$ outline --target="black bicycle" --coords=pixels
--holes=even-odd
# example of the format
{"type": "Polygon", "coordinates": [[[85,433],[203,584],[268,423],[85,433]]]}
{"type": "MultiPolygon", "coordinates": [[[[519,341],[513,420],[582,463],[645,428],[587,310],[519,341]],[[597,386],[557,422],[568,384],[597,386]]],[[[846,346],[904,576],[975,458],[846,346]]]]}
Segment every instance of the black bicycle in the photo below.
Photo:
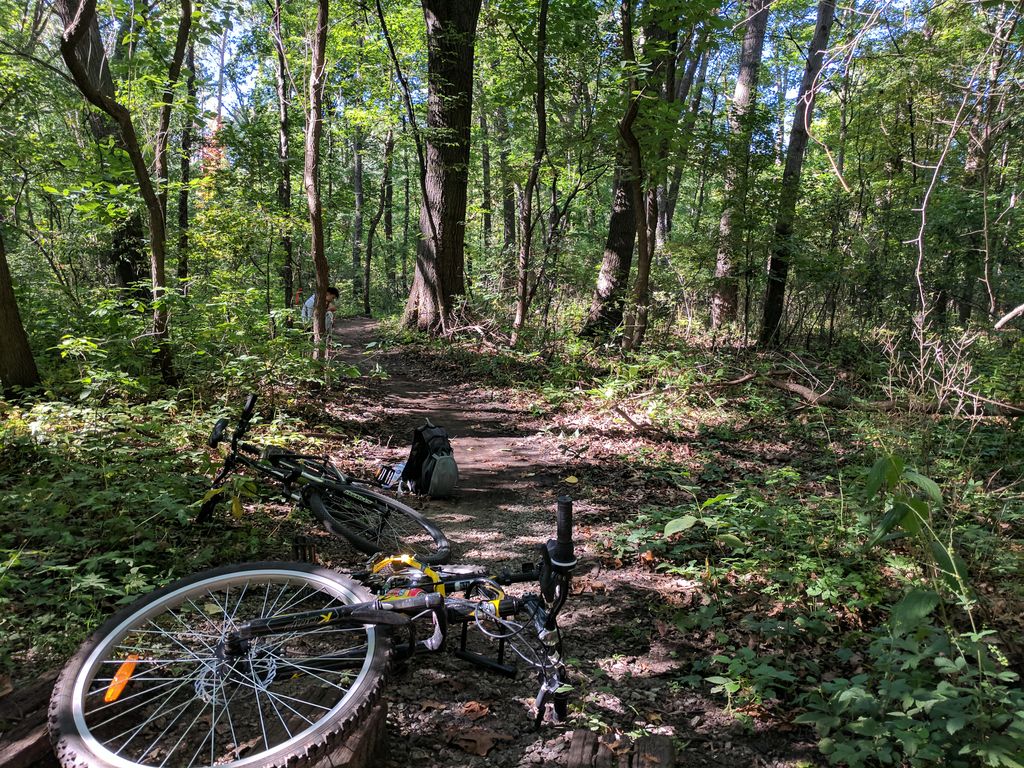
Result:
{"type": "Polygon", "coordinates": [[[566,716],[568,694],[558,618],[568,596],[575,563],[571,501],[563,497],[558,504],[557,537],[538,547],[541,560],[510,573],[488,577],[483,569],[463,566],[434,569],[406,554],[378,557],[365,571],[347,576],[305,563],[252,563],[209,570],[170,584],[122,610],[97,631],[64,668],[50,703],[50,730],[55,750],[64,768],[234,766],[238,768],[279,768],[312,765],[331,753],[365,721],[380,696],[389,659],[442,650],[453,627],[461,630],[456,655],[496,672],[515,674],[503,656],[510,652],[526,662],[538,675],[537,725],[550,706],[558,720],[566,716]],[[499,646],[495,658],[485,657],[467,647],[467,633],[473,627],[499,646]],[[505,585],[536,580],[540,592],[517,597],[506,594],[505,585]]]}
{"type": "Polygon", "coordinates": [[[309,509],[313,515],[330,533],[341,536],[361,552],[372,555],[381,552],[399,552],[413,554],[421,562],[435,564],[447,562],[451,553],[449,541],[436,524],[414,509],[342,473],[336,466],[321,458],[298,454],[275,446],[261,448],[241,441],[251,424],[257,396],[249,395],[232,433],[227,437],[229,420],[219,419],[210,434],[209,445],[214,448],[226,440],[229,444],[228,453],[196,520],[200,523],[211,521],[215,506],[225,497],[225,482],[231,473],[241,468],[248,469],[264,479],[280,483],[285,497],[309,509]]]}

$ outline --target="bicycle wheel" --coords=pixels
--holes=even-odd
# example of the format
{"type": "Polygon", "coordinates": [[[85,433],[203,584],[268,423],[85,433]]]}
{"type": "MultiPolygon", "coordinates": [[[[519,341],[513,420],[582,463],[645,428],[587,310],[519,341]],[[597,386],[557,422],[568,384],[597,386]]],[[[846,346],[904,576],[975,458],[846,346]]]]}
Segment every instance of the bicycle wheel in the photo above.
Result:
{"type": "Polygon", "coordinates": [[[410,553],[426,564],[439,564],[447,562],[451,554],[450,545],[444,533],[430,520],[412,508],[396,500],[363,487],[353,485],[321,484],[308,494],[308,504],[315,517],[332,533],[343,536],[356,548],[369,555],[383,552],[389,554],[410,553]]]}
{"type": "Polygon", "coordinates": [[[373,597],[356,583],[329,570],[299,563],[254,563],[213,569],[184,579],[144,597],[111,618],[82,647],[63,670],[51,698],[49,716],[51,741],[62,766],[79,768],[165,766],[176,768],[223,765],[251,768],[293,767],[315,763],[352,732],[380,696],[388,651],[387,639],[376,626],[308,628],[249,640],[240,653],[225,650],[225,637],[239,622],[309,610],[328,611],[341,605],[368,601],[373,597]]]}

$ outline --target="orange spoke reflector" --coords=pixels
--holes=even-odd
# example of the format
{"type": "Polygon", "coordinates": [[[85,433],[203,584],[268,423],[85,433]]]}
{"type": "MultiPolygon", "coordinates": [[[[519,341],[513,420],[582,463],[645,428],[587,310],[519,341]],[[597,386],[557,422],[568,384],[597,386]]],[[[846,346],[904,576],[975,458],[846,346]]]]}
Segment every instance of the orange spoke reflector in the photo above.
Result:
{"type": "Polygon", "coordinates": [[[126,659],[119,667],[111,682],[104,697],[104,701],[108,703],[116,701],[122,693],[125,687],[129,681],[135,669],[136,664],[140,657],[136,654],[131,654],[126,659]]]}

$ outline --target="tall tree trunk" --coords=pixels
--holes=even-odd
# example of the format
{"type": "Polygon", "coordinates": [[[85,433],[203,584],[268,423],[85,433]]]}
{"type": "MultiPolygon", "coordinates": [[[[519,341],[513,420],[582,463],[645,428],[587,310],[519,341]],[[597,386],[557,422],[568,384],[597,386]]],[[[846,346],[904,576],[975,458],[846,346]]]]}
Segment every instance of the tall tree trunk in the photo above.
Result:
{"type": "MultiPolygon", "coordinates": [[[[646,327],[646,319],[652,246],[644,192],[645,177],[641,147],[632,129],[639,111],[640,95],[635,68],[630,68],[626,85],[627,109],[617,128],[625,147],[629,165],[629,170],[627,187],[631,194],[636,226],[637,262],[637,276],[634,283],[631,299],[632,307],[624,327],[623,346],[626,350],[634,348],[643,337],[646,327]]],[[[629,66],[637,64],[633,35],[633,9],[632,0],[622,0],[622,39],[623,59],[629,66]]]]}
{"type": "Polygon", "coordinates": [[[410,208],[411,204],[410,195],[410,175],[408,146],[403,151],[404,198],[403,215],[403,239],[401,257],[401,283],[402,291],[407,293],[410,289],[408,274],[410,226],[410,208]]]}
{"type": "Polygon", "coordinates": [[[481,84],[479,89],[481,95],[478,106],[481,141],[481,162],[483,215],[482,219],[483,239],[483,247],[485,254],[489,251],[492,240],[492,224],[493,218],[492,209],[491,164],[489,128],[485,105],[482,97],[483,89],[481,84]]]}
{"type": "Polygon", "coordinates": [[[189,186],[191,175],[191,159],[195,126],[195,117],[198,111],[195,69],[194,44],[189,43],[186,65],[188,69],[187,88],[188,101],[187,112],[182,131],[180,166],[181,185],[178,196],[178,225],[179,229],[177,251],[178,255],[177,274],[180,294],[184,295],[188,294],[189,258],[189,186]]]}
{"type": "Polygon", "coordinates": [[[362,294],[364,314],[369,318],[372,314],[370,300],[371,272],[371,264],[374,238],[379,224],[385,213],[387,202],[387,190],[390,184],[391,165],[394,146],[394,132],[389,128],[385,137],[383,167],[380,189],[378,208],[370,223],[367,240],[363,276],[362,294]]]}
{"type": "MultiPolygon", "coordinates": [[[[149,213],[150,245],[150,265],[153,299],[153,332],[157,346],[157,361],[165,379],[173,378],[171,354],[168,344],[168,310],[163,298],[166,288],[165,264],[166,246],[166,187],[155,188],[141,149],[131,115],[127,109],[115,99],[106,56],[100,44],[95,14],[97,0],[82,0],[81,4],[72,4],[72,0],[57,0],[56,7],[66,27],[60,45],[62,56],[78,89],[88,101],[105,112],[116,122],[135,173],[140,193],[149,213]]],[[[192,17],[191,0],[181,0],[181,15],[173,57],[170,64],[158,121],[155,167],[158,180],[166,180],[166,145],[175,85],[182,65],[192,17]]]]}
{"type": "Polygon", "coordinates": [[[6,254],[2,230],[0,230],[0,391],[6,394],[14,387],[33,387],[41,381],[23,324],[19,313],[6,254]]]}
{"type": "Polygon", "coordinates": [[[612,202],[607,238],[602,263],[587,320],[580,332],[580,336],[587,337],[603,335],[618,327],[622,323],[624,302],[630,271],[636,234],[636,223],[632,193],[625,179],[628,173],[621,162],[616,165],[613,179],[612,202]]]}
{"type": "Polygon", "coordinates": [[[482,0],[421,0],[427,31],[428,83],[426,153],[421,178],[423,196],[420,218],[421,235],[417,252],[416,271],[404,315],[404,325],[422,330],[444,331],[454,310],[454,298],[465,291],[464,263],[465,223],[472,110],[473,63],[476,27],[482,0]]]}
{"type": "Polygon", "coordinates": [[[325,67],[325,54],[329,9],[328,0],[317,0],[317,13],[316,26],[311,39],[311,59],[308,89],[308,111],[306,117],[306,128],[304,154],[304,185],[311,229],[310,247],[315,273],[315,298],[313,314],[314,359],[321,356],[326,339],[326,327],[327,289],[329,285],[329,267],[325,252],[322,206],[319,183],[319,154],[323,123],[322,115],[325,67]]]}
{"type": "MultiPolygon", "coordinates": [[[[692,91],[693,95],[683,119],[679,142],[678,155],[673,170],[666,201],[665,219],[667,232],[671,232],[681,184],[683,167],[688,157],[693,142],[694,128],[699,112],[706,81],[707,68],[710,57],[707,49],[709,37],[708,31],[703,31],[701,38],[701,43],[690,65],[697,65],[696,82],[687,91],[692,91]]],[[[682,83],[692,80],[689,67],[682,83]]],[[[680,100],[686,99],[685,94],[680,100]]],[[[661,210],[659,205],[659,215],[661,215],[661,210]]]]}
{"type": "Polygon", "coordinates": [[[364,291],[361,274],[362,268],[363,216],[364,197],[363,178],[363,142],[361,131],[356,127],[353,143],[353,182],[354,204],[352,243],[352,273],[351,286],[353,299],[359,297],[364,291]]]}
{"type": "Polygon", "coordinates": [[[746,18],[746,31],[741,51],[739,71],[731,110],[729,148],[724,177],[724,189],[725,205],[720,219],[715,274],[715,283],[711,304],[711,326],[717,328],[736,319],[738,291],[737,279],[734,273],[733,262],[741,238],[745,215],[748,171],[756,89],[768,16],[768,0],[749,0],[746,18]]]}
{"type": "Polygon", "coordinates": [[[992,150],[1009,121],[998,121],[997,116],[1005,109],[1006,89],[1014,87],[1008,84],[1000,85],[1000,79],[1014,60],[1005,56],[1019,20],[1019,9],[1003,5],[999,8],[993,24],[990,57],[984,84],[979,83],[979,102],[968,131],[969,135],[964,170],[964,187],[974,193],[978,201],[977,208],[966,220],[970,227],[963,255],[963,285],[960,293],[958,318],[961,325],[965,327],[969,324],[975,305],[975,294],[978,283],[984,280],[989,292],[987,309],[990,316],[995,313],[995,298],[987,277],[991,253],[988,212],[989,179],[992,150]]]}
{"type": "Polygon", "coordinates": [[[792,240],[802,165],[808,141],[809,125],[812,120],[817,78],[822,67],[835,12],[835,0],[821,0],[817,9],[817,19],[795,108],[790,134],[769,262],[768,279],[760,340],[761,345],[778,345],[780,338],[779,331],[783,309],[787,276],[793,250],[792,240]]]}
{"type": "Polygon", "coordinates": [[[283,42],[281,17],[282,9],[281,0],[275,0],[271,31],[276,53],[276,88],[278,104],[278,171],[277,198],[278,206],[285,219],[285,225],[281,234],[281,243],[284,256],[282,270],[284,308],[291,307],[293,299],[294,269],[293,247],[290,222],[291,202],[291,183],[289,149],[289,118],[290,86],[288,81],[286,56],[283,42]]]}
{"type": "Polygon", "coordinates": [[[495,113],[496,131],[499,144],[499,181],[502,203],[502,214],[503,236],[501,261],[499,273],[499,291],[503,291],[507,286],[508,273],[516,243],[516,204],[510,167],[510,141],[507,117],[503,108],[499,108],[495,113]]]}
{"type": "Polygon", "coordinates": [[[393,297],[397,292],[394,246],[394,226],[393,219],[394,197],[394,188],[392,168],[393,159],[394,137],[393,129],[389,129],[388,136],[390,137],[392,156],[389,156],[385,171],[385,182],[383,190],[384,202],[383,222],[384,226],[384,253],[386,278],[389,293],[393,297]]]}
{"type": "Polygon", "coordinates": [[[537,132],[532,162],[522,197],[520,213],[518,266],[517,275],[517,302],[511,337],[511,345],[516,344],[525,321],[530,302],[531,249],[534,223],[532,202],[535,190],[538,186],[540,166],[547,148],[546,77],[546,59],[548,0],[540,0],[535,55],[536,91],[534,97],[537,132]]]}

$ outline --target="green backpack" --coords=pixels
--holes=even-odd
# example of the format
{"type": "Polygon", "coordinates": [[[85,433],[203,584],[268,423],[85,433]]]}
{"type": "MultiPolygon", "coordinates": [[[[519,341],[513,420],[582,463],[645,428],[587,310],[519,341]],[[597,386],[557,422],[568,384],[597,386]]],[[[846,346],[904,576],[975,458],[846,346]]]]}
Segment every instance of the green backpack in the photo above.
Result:
{"type": "Polygon", "coordinates": [[[414,430],[412,444],[409,457],[402,471],[401,481],[416,493],[428,495],[432,498],[445,498],[452,494],[458,482],[458,469],[447,431],[442,427],[435,426],[427,419],[424,425],[414,430]]]}

